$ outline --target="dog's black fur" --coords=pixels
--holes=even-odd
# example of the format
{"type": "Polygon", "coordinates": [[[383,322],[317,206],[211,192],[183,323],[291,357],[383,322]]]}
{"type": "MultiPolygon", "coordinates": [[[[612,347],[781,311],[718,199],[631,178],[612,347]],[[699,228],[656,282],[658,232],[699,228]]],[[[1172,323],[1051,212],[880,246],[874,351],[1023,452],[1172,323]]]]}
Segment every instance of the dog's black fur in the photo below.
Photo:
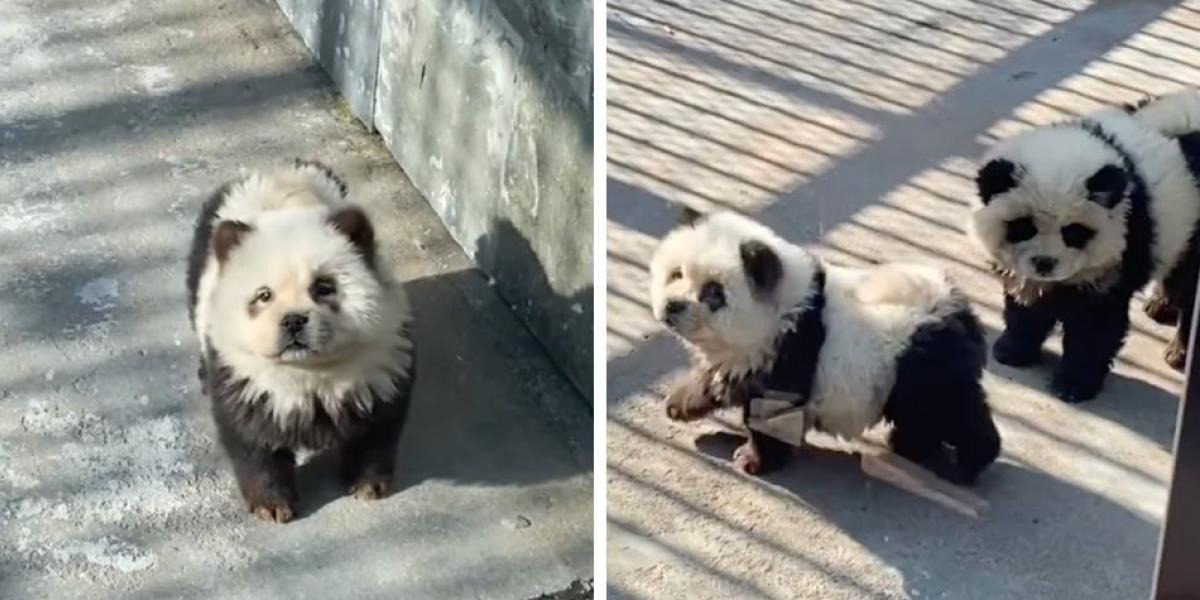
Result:
{"type": "Polygon", "coordinates": [[[342,482],[358,497],[368,499],[382,497],[390,489],[396,447],[407,413],[412,377],[395,379],[397,390],[392,398],[372,397],[369,409],[360,412],[353,401],[344,402],[342,411],[335,417],[327,414],[315,398],[311,419],[294,418],[281,424],[271,415],[267,393],[249,403],[238,396],[249,381],[239,377],[223,364],[218,353],[211,348],[207,360],[207,376],[202,383],[209,399],[220,442],[232,464],[239,488],[250,510],[271,520],[286,521],[294,514],[298,498],[295,481],[295,451],[301,448],[319,451],[338,449],[342,482]]]}
{"type": "Polygon", "coordinates": [[[909,345],[897,358],[896,379],[884,408],[884,417],[893,423],[888,443],[896,453],[930,468],[949,481],[965,484],[974,483],[980,473],[998,457],[1001,444],[1000,436],[992,418],[981,381],[987,358],[987,348],[982,326],[964,298],[960,298],[962,306],[947,316],[918,327],[911,337],[909,345]]]}
{"type": "MultiPolygon", "coordinates": [[[[282,423],[272,415],[268,393],[247,402],[240,394],[248,383],[224,364],[217,349],[208,344],[207,356],[201,356],[198,374],[203,394],[209,398],[220,442],[231,462],[239,489],[251,513],[266,520],[285,522],[295,516],[298,497],[295,480],[295,453],[301,449],[316,451],[335,450],[340,454],[341,478],[357,498],[372,499],[384,496],[391,486],[396,446],[407,415],[415,371],[415,351],[408,375],[394,380],[395,391],[391,398],[372,397],[364,411],[351,397],[342,401],[342,409],[335,417],[326,412],[318,399],[312,398],[311,418],[295,417],[282,423]]],[[[186,276],[190,317],[194,325],[199,281],[209,255],[214,252],[215,218],[235,181],[222,185],[203,205],[196,223],[186,276]]],[[[353,222],[347,235],[373,270],[376,247],[370,225],[366,220],[353,222]]],[[[323,164],[297,160],[296,165],[317,166],[333,178],[345,194],[345,184],[323,164]]],[[[352,220],[366,218],[355,209],[351,216],[352,220]]]]}

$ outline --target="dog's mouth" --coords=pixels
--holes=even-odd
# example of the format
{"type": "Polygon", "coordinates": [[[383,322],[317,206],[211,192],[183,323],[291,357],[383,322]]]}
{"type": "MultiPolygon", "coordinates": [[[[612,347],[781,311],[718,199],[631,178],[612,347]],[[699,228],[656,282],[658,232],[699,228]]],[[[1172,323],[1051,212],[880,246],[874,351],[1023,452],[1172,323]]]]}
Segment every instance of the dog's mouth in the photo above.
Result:
{"type": "Polygon", "coordinates": [[[1072,272],[1063,272],[1057,271],[1049,273],[1038,273],[1035,269],[1024,268],[1020,270],[1020,275],[1026,279],[1037,282],[1046,283],[1060,283],[1071,279],[1076,274],[1072,272]]]}
{"type": "Polygon", "coordinates": [[[308,359],[318,354],[313,348],[303,341],[297,339],[293,339],[282,347],[275,357],[282,362],[293,362],[308,359]]]}

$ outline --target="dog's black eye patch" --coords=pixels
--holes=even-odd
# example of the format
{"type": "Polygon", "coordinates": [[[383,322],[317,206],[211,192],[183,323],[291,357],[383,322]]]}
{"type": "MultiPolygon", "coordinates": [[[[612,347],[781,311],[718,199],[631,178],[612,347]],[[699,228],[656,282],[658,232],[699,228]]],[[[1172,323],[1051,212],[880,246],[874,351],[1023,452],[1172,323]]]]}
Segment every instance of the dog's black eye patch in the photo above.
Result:
{"type": "Polygon", "coordinates": [[[706,283],[701,287],[698,300],[708,306],[710,311],[715,312],[726,305],[725,291],[723,285],[717,282],[710,281],[706,283]]]}
{"type": "Polygon", "coordinates": [[[1033,238],[1037,233],[1037,229],[1031,217],[1026,216],[1011,220],[1006,223],[1006,240],[1010,243],[1022,242],[1033,238]]]}
{"type": "Polygon", "coordinates": [[[336,283],[331,279],[327,277],[319,277],[311,285],[309,291],[310,295],[313,299],[318,301],[327,299],[337,293],[336,283]]]}
{"type": "Polygon", "coordinates": [[[1072,248],[1079,249],[1083,248],[1095,235],[1095,231],[1091,228],[1078,223],[1073,223],[1065,226],[1061,230],[1061,234],[1065,245],[1072,248]]]}

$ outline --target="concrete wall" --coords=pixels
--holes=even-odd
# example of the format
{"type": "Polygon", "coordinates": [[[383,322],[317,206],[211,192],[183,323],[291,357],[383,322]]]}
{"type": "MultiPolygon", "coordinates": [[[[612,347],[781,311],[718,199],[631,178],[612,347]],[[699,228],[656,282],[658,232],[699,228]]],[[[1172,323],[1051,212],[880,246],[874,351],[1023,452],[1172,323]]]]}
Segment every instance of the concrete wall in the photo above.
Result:
{"type": "Polygon", "coordinates": [[[369,127],[372,127],[380,37],[380,0],[277,0],[278,4],[316,59],[330,75],[346,99],[352,112],[369,127]]]}
{"type": "Polygon", "coordinates": [[[590,400],[592,377],[592,111],[592,0],[362,0],[340,3],[333,0],[279,0],[280,6],[348,98],[353,112],[379,132],[395,157],[469,255],[494,278],[499,291],[590,400]],[[371,42],[378,46],[372,60],[371,42]]]}

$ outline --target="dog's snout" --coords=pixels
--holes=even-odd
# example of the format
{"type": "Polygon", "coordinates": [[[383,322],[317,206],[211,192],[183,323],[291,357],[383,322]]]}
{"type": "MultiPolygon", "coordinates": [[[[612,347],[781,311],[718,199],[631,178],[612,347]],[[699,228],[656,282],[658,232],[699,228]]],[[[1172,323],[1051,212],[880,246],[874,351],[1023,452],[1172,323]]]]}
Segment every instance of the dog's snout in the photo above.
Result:
{"type": "Polygon", "coordinates": [[[1056,259],[1048,256],[1036,256],[1032,258],[1032,264],[1039,275],[1048,275],[1055,267],[1057,263],[1056,259]]]}
{"type": "Polygon", "coordinates": [[[308,316],[298,313],[288,313],[281,319],[281,327],[291,334],[296,334],[302,331],[308,322],[308,316]]]}

